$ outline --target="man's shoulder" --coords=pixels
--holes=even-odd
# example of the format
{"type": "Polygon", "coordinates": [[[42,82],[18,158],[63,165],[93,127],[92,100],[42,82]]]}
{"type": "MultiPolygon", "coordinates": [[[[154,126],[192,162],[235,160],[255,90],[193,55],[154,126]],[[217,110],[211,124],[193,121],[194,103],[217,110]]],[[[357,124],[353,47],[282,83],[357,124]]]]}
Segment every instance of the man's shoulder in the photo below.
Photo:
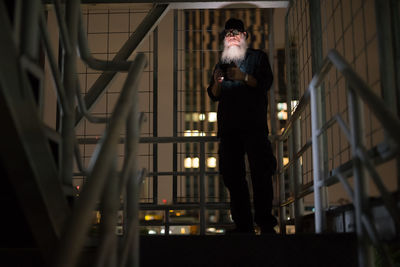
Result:
{"type": "Polygon", "coordinates": [[[249,48],[248,47],[247,52],[249,55],[253,55],[258,56],[262,54],[266,54],[263,50],[259,49],[249,48]]]}

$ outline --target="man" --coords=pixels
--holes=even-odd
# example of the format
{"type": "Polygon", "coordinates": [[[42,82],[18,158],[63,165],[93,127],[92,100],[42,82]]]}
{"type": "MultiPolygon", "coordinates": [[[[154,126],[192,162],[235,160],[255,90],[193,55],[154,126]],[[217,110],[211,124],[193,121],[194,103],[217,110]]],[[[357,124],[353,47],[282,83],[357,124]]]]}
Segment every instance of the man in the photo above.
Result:
{"type": "Polygon", "coordinates": [[[225,184],[229,191],[231,200],[231,214],[236,227],[232,232],[237,233],[254,233],[253,220],[260,228],[262,233],[274,233],[274,227],[277,223],[275,217],[271,216],[273,194],[272,177],[276,168],[276,160],[272,153],[271,143],[268,139],[267,112],[267,92],[271,86],[273,78],[267,55],[263,51],[247,48],[246,40],[248,35],[241,20],[231,18],[225,23],[224,38],[224,49],[220,61],[215,68],[207,91],[212,101],[219,101],[218,108],[218,134],[220,142],[219,147],[219,168],[225,184]],[[246,180],[245,155],[247,153],[253,188],[254,219],[252,213],[248,184],[246,180]]]}

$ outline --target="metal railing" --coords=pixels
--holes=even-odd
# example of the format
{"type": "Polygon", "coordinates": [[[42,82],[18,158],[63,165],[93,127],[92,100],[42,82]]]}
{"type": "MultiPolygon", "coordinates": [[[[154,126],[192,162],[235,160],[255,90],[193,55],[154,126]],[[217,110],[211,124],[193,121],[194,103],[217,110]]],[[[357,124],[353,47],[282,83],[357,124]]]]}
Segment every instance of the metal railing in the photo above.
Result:
{"type": "MultiPolygon", "coordinates": [[[[46,54],[57,97],[58,105],[62,123],[60,143],[60,179],[68,195],[72,188],[72,181],[74,153],[79,170],[87,175],[88,179],[80,194],[79,198],[74,203],[71,214],[65,223],[54,257],[54,266],[75,266],[87,240],[87,234],[92,225],[93,213],[101,202],[102,210],[102,223],[101,239],[97,249],[96,266],[101,266],[107,264],[114,266],[124,266],[128,263],[134,266],[139,266],[138,247],[138,218],[139,210],[138,189],[141,180],[145,175],[145,170],[137,171],[136,159],[142,117],[138,111],[138,88],[141,74],[148,63],[144,54],[138,54],[133,61],[126,61],[127,57],[132,53],[143,38],[155,24],[139,29],[139,33],[133,34],[134,44],[126,49],[124,57],[117,57],[111,62],[93,58],[88,48],[86,37],[82,24],[82,17],[79,0],[68,1],[63,6],[59,0],[53,1],[57,19],[63,56],[59,65],[63,67],[60,72],[55,54],[52,50],[43,4],[40,0],[24,2],[16,0],[15,7],[15,32],[18,37],[19,25],[24,22],[24,36],[31,39],[21,42],[22,54],[21,60],[24,65],[30,64],[37,51],[35,45],[41,40],[43,49],[46,54]],[[92,116],[89,112],[90,108],[82,97],[76,73],[76,63],[78,55],[90,68],[111,72],[115,75],[116,71],[129,71],[111,118],[101,118],[92,116]],[[109,123],[92,157],[88,169],[83,168],[75,132],[76,115],[78,111],[91,122],[98,123],[109,123]],[[117,211],[119,207],[121,194],[125,197],[129,203],[127,211],[128,221],[127,233],[122,241],[122,246],[118,249],[118,241],[115,234],[117,211]],[[120,177],[116,173],[117,147],[121,132],[126,128],[125,156],[120,177]],[[22,13],[31,11],[29,18],[22,19],[22,13]],[[120,257],[116,257],[116,253],[120,253],[120,257]],[[77,99],[78,110],[75,108],[77,99]]],[[[162,5],[161,11],[156,4],[153,9],[159,13],[147,19],[147,23],[159,18],[168,5],[162,5]]],[[[52,132],[47,127],[45,132],[52,132]]],[[[16,39],[17,46],[20,41],[16,39]]]]}
{"type": "Polygon", "coordinates": [[[286,220],[283,216],[288,205],[294,204],[296,221],[301,220],[302,210],[302,200],[305,196],[314,193],[315,216],[315,233],[321,233],[326,231],[326,187],[341,182],[353,203],[355,211],[356,229],[358,240],[359,266],[367,266],[369,258],[368,248],[369,244],[367,236],[375,247],[383,253],[387,264],[391,264],[385,247],[380,240],[379,236],[371,217],[371,212],[364,186],[365,180],[364,171],[368,171],[372,180],[380,192],[384,205],[392,218],[399,234],[400,230],[400,213],[395,199],[386,189],[363,143],[360,110],[360,99],[364,102],[378,119],[393,143],[391,156],[382,160],[391,160],[399,152],[400,140],[400,121],[395,114],[385,106],[383,100],[376,95],[336,50],[331,50],[323,63],[321,69],[313,78],[308,89],[302,97],[297,107],[290,118],[284,131],[279,138],[278,149],[279,154],[280,204],[281,223],[286,220]],[[323,125],[321,122],[322,105],[321,96],[321,87],[327,74],[333,65],[343,76],[347,83],[349,115],[349,128],[345,122],[339,113],[323,125]],[[341,167],[331,170],[325,170],[321,155],[328,153],[327,148],[323,146],[322,138],[325,132],[336,122],[340,126],[350,144],[352,153],[351,170],[344,173],[341,167]],[[313,182],[305,185],[301,181],[300,158],[306,150],[312,147],[313,172],[313,182]],[[311,140],[308,140],[304,146],[300,147],[299,141],[300,131],[300,117],[308,104],[311,109],[311,140]],[[283,144],[291,135],[293,139],[293,157],[287,165],[283,167],[283,144]],[[290,168],[295,168],[289,177],[291,186],[290,197],[285,199],[285,181],[284,172],[290,168]],[[354,190],[347,181],[348,176],[354,176],[354,190]]]}

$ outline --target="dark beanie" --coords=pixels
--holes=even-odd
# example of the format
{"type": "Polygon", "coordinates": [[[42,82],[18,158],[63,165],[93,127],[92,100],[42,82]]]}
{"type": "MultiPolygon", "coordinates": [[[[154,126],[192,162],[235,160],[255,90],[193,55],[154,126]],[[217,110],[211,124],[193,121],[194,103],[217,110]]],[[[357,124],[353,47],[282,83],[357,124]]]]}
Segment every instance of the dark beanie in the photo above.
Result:
{"type": "Polygon", "coordinates": [[[241,32],[245,32],[244,25],[242,21],[238,19],[232,18],[227,21],[226,20],[225,26],[225,30],[235,29],[241,32]]]}

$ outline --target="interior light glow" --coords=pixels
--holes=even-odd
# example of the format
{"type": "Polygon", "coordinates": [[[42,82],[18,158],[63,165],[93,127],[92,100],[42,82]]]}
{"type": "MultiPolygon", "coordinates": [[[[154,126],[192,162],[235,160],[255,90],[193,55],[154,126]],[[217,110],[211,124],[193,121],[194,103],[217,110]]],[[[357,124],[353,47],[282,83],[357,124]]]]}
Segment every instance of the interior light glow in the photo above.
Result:
{"type": "Polygon", "coordinates": [[[198,117],[200,121],[204,121],[205,119],[205,115],[206,114],[202,113],[201,114],[200,113],[198,117]]]}
{"type": "Polygon", "coordinates": [[[282,110],[283,111],[278,112],[277,116],[279,120],[287,120],[288,117],[287,112],[282,110]]]}
{"type": "Polygon", "coordinates": [[[148,234],[156,234],[156,231],[154,230],[150,230],[149,229],[148,234]]]}
{"type": "Polygon", "coordinates": [[[217,161],[215,157],[209,157],[207,160],[207,166],[210,168],[214,168],[216,167],[217,161]]]}
{"type": "Polygon", "coordinates": [[[283,164],[284,166],[288,164],[289,162],[289,158],[287,157],[283,157],[283,164]]]}
{"type": "Polygon", "coordinates": [[[192,130],[191,136],[199,136],[199,131],[197,130],[192,130]]]}
{"type": "Polygon", "coordinates": [[[197,122],[199,121],[199,114],[197,113],[192,113],[192,121],[197,122]]]}
{"type": "Polygon", "coordinates": [[[199,168],[199,158],[197,157],[193,158],[192,159],[192,168],[199,168]]]}
{"type": "Polygon", "coordinates": [[[145,220],[147,221],[154,220],[154,216],[152,215],[145,215],[145,220]]]}
{"type": "Polygon", "coordinates": [[[279,111],[284,110],[286,111],[287,109],[287,103],[283,102],[281,103],[277,103],[277,108],[279,111]]]}
{"type": "Polygon", "coordinates": [[[180,232],[181,234],[185,234],[186,233],[185,228],[181,227],[180,232]]]}
{"type": "Polygon", "coordinates": [[[190,115],[192,114],[186,113],[185,116],[185,121],[191,121],[192,116],[190,115]]]}
{"type": "Polygon", "coordinates": [[[208,115],[208,121],[211,122],[216,122],[217,120],[217,113],[215,112],[209,112],[208,115]]]}
{"type": "Polygon", "coordinates": [[[206,136],[205,132],[200,132],[200,136],[206,136]]]}
{"type": "Polygon", "coordinates": [[[192,159],[190,157],[186,157],[188,158],[185,158],[184,163],[184,167],[187,168],[192,168],[192,159]]]}

